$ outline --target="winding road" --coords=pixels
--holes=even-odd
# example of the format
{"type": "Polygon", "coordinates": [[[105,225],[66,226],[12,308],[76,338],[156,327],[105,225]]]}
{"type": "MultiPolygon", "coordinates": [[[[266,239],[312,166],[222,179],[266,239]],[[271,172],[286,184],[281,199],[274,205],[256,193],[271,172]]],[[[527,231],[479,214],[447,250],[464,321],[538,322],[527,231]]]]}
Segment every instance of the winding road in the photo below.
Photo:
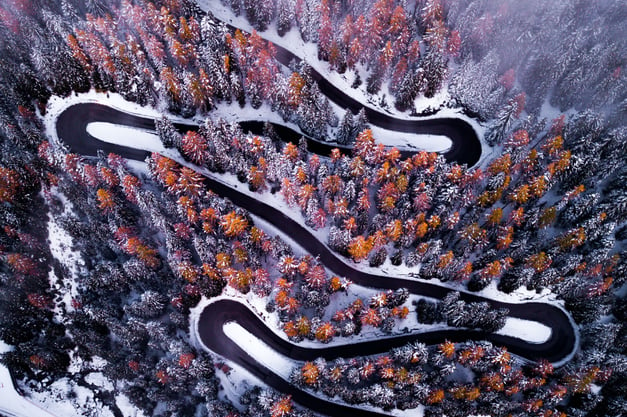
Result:
{"type": "MultiPolygon", "coordinates": [[[[59,137],[63,134],[67,136],[74,134],[73,130],[85,128],[89,122],[103,122],[155,131],[154,119],[136,116],[103,104],[93,103],[82,103],[70,107],[58,117],[64,121],[56,123],[59,137]],[[76,127],[71,123],[79,123],[76,127]]],[[[321,141],[303,134],[283,124],[268,122],[272,127],[278,138],[285,142],[289,142],[298,145],[301,138],[305,138],[308,151],[323,156],[329,156],[334,148],[338,148],[342,154],[351,155],[352,147],[335,144],[321,141]]],[[[98,149],[106,151],[119,153],[120,146],[100,141],[101,146],[96,148],[89,143],[74,143],[72,152],[89,156],[95,156],[98,149]]],[[[262,136],[264,129],[264,122],[251,120],[238,122],[243,131],[262,136]]],[[[143,150],[131,147],[124,147],[124,151],[129,158],[143,161],[151,153],[143,150]]],[[[198,124],[173,123],[182,132],[189,130],[198,130],[198,124]]],[[[416,154],[417,150],[407,150],[399,149],[401,159],[409,158],[416,154]]],[[[452,140],[453,145],[444,155],[446,156],[453,149],[458,148],[462,145],[452,140]]],[[[440,133],[444,129],[434,129],[440,133]]],[[[421,124],[417,121],[412,122],[416,124],[421,124]]],[[[446,120],[459,120],[457,119],[442,119],[446,120]]],[[[462,140],[457,135],[457,140],[462,140]]]]}
{"type": "MultiPolygon", "coordinates": [[[[472,167],[479,161],[482,151],[481,143],[475,130],[468,122],[460,118],[445,117],[439,118],[424,118],[412,120],[402,119],[380,112],[359,102],[334,85],[313,68],[311,68],[311,76],[317,83],[322,93],[341,108],[350,109],[355,115],[363,108],[369,123],[384,129],[406,133],[412,133],[418,135],[439,135],[448,137],[452,143],[451,148],[442,154],[448,162],[454,162],[472,167]]],[[[273,44],[277,51],[276,56],[277,60],[287,66],[291,60],[300,61],[300,58],[281,46],[273,44]]]]}
{"type": "MultiPolygon", "coordinates": [[[[540,302],[507,303],[485,298],[474,294],[462,292],[460,298],[467,302],[487,301],[493,308],[505,308],[509,310],[509,316],[538,322],[551,328],[551,336],[544,343],[530,343],[514,337],[464,329],[437,331],[379,339],[375,341],[312,349],[300,347],[282,339],[275,334],[253,313],[245,305],[229,300],[221,300],[208,305],[201,314],[198,323],[198,334],[203,344],[209,349],[242,366],[261,380],[278,391],[291,394],[295,401],[315,411],[334,416],[380,416],[385,414],[330,403],[301,390],[286,381],[258,362],[224,334],[223,325],[234,320],[279,353],[296,360],[311,360],[321,356],[330,359],[341,357],[351,357],[385,352],[394,347],[415,341],[431,344],[439,343],[446,339],[453,341],[488,340],[497,345],[504,346],[511,352],[532,361],[544,358],[552,362],[558,362],[568,357],[578,347],[575,330],[566,312],[557,306],[540,302]]],[[[307,229],[277,209],[210,176],[206,176],[206,185],[214,192],[275,226],[311,254],[319,255],[320,262],[336,274],[343,276],[360,285],[382,290],[406,288],[412,293],[441,300],[451,289],[432,283],[362,272],[331,251],[307,229]]],[[[126,158],[143,161],[150,152],[130,146],[122,146],[101,141],[87,133],[87,125],[92,122],[107,122],[131,127],[155,130],[154,119],[129,114],[102,104],[85,103],[72,105],[59,114],[56,123],[57,136],[72,152],[88,156],[95,156],[98,150],[116,153],[126,158]]],[[[174,125],[184,130],[190,129],[193,125],[174,125]]]]}
{"type": "MultiPolygon", "coordinates": [[[[314,411],[331,416],[373,417],[387,415],[380,412],[355,408],[323,400],[294,386],[263,365],[225,334],[224,324],[235,321],[279,354],[292,359],[302,361],[323,357],[328,360],[381,353],[410,342],[439,343],[446,339],[456,342],[471,340],[488,340],[497,345],[504,346],[511,352],[532,361],[544,358],[552,362],[559,362],[569,357],[577,347],[576,331],[567,313],[559,307],[542,302],[507,303],[485,298],[474,294],[462,292],[460,298],[467,302],[487,301],[493,308],[507,308],[511,317],[538,322],[551,328],[551,336],[544,343],[531,343],[514,337],[465,329],[451,329],[383,338],[371,341],[315,348],[305,348],[286,341],[269,329],[262,320],[245,305],[236,301],[223,299],[208,304],[201,313],[197,325],[197,333],[202,343],[210,350],[238,364],[276,390],[291,395],[294,401],[314,411]]],[[[437,299],[445,297],[451,290],[438,284],[362,272],[331,251],[307,229],[277,209],[210,176],[206,176],[206,184],[212,191],[270,223],[289,236],[306,251],[319,256],[319,261],[336,274],[343,276],[360,285],[382,290],[406,288],[412,293],[437,299]]],[[[363,108],[370,123],[385,129],[409,133],[447,136],[452,142],[451,148],[443,154],[447,161],[472,166],[479,161],[482,151],[480,140],[471,124],[460,118],[434,118],[410,120],[396,118],[365,106],[339,89],[312,68],[311,75],[318,84],[322,93],[339,106],[356,113],[363,108]]],[[[130,114],[99,103],[83,103],[70,106],[59,114],[56,123],[57,136],[73,153],[96,157],[98,150],[116,153],[128,159],[143,161],[151,153],[145,150],[101,141],[87,133],[87,125],[92,122],[104,122],[155,131],[154,119],[130,114]]],[[[343,147],[306,137],[309,152],[327,156],[334,147],[349,155],[351,147],[343,147]]],[[[297,143],[302,134],[280,124],[272,124],[281,140],[297,143]]],[[[285,65],[301,59],[281,46],[275,44],[277,60],[285,65]]],[[[262,134],[263,122],[245,121],[239,123],[245,131],[262,134]]],[[[198,129],[194,124],[174,124],[181,131],[198,129]]],[[[409,157],[416,152],[401,151],[402,158],[409,157]]]]}
{"type": "MultiPolygon", "coordinates": [[[[436,117],[409,119],[403,119],[384,113],[365,105],[337,87],[314,68],[310,66],[310,74],[312,78],[318,85],[321,92],[331,101],[343,109],[350,109],[355,116],[359,111],[363,109],[370,124],[388,130],[419,135],[436,135],[449,137],[453,145],[442,154],[448,162],[454,162],[472,167],[480,160],[482,153],[482,146],[477,133],[470,123],[460,117],[436,117]]],[[[302,59],[287,49],[273,42],[276,53],[275,57],[282,65],[289,66],[291,62],[301,63],[302,59]]],[[[211,14],[213,20],[217,23],[225,25],[228,30],[233,31],[239,28],[220,20],[211,14]]],[[[331,149],[335,147],[342,148],[341,146],[320,142],[331,149]]],[[[404,159],[408,154],[416,152],[400,152],[404,159]]],[[[207,12],[211,12],[199,2],[199,6],[207,12]]]]}

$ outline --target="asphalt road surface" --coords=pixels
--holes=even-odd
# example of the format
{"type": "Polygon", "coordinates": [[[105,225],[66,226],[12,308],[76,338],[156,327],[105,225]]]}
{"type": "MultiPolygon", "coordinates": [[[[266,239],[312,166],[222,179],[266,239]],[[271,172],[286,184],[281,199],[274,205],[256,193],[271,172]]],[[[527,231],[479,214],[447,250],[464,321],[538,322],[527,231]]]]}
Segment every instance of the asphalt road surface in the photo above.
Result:
{"type": "MultiPolygon", "coordinates": [[[[448,162],[455,162],[459,164],[466,164],[470,167],[474,165],[479,161],[482,151],[481,143],[475,130],[468,122],[462,119],[449,117],[408,120],[394,117],[376,110],[370,107],[365,106],[338,88],[320,74],[315,69],[311,68],[312,78],[317,82],[321,92],[333,102],[343,109],[350,109],[355,115],[363,108],[370,124],[389,130],[420,135],[439,135],[448,137],[453,145],[443,155],[448,162]]],[[[274,44],[277,52],[276,59],[286,66],[292,60],[300,61],[301,60],[288,50],[278,45],[274,44]]]]}
{"type": "MultiPolygon", "coordinates": [[[[312,410],[332,416],[380,416],[384,414],[329,403],[299,389],[264,367],[245,351],[223,334],[223,324],[234,320],[282,355],[298,360],[311,360],[317,357],[333,358],[357,356],[385,352],[394,346],[401,346],[412,341],[420,341],[429,344],[439,343],[446,339],[458,342],[469,340],[488,340],[497,345],[506,346],[510,352],[531,360],[546,359],[552,362],[557,362],[567,357],[576,347],[575,331],[567,314],[561,309],[551,304],[539,302],[507,303],[485,298],[471,293],[462,292],[460,299],[469,302],[486,301],[494,308],[505,308],[509,310],[509,316],[538,322],[551,328],[551,334],[548,340],[542,343],[530,343],[518,338],[463,329],[439,331],[385,338],[370,342],[363,342],[337,347],[310,349],[299,347],[278,337],[245,306],[234,301],[218,301],[208,306],[199,317],[198,330],[201,340],[209,349],[242,366],[270,386],[277,390],[291,395],[295,401],[312,410]]],[[[214,192],[267,221],[292,238],[308,252],[319,257],[322,264],[339,276],[343,276],[360,285],[382,290],[406,288],[413,294],[440,299],[450,292],[448,288],[432,283],[367,273],[357,270],[331,251],[305,228],[275,208],[210,177],[206,177],[206,186],[214,192]]],[[[89,122],[107,122],[146,129],[154,129],[154,120],[127,114],[101,104],[88,103],[73,105],[60,114],[57,121],[57,133],[60,140],[74,153],[93,156],[100,150],[116,153],[125,158],[143,161],[150,153],[140,149],[103,142],[91,136],[85,129],[89,122]]],[[[190,129],[192,125],[177,125],[180,130],[190,129]]]]}
{"type": "MultiPolygon", "coordinates": [[[[331,101],[343,109],[350,109],[352,113],[356,114],[363,108],[370,124],[389,130],[424,135],[439,135],[448,137],[452,143],[451,148],[442,154],[448,162],[455,162],[461,165],[466,163],[469,168],[478,162],[482,153],[482,147],[477,133],[470,123],[460,118],[450,117],[403,119],[381,112],[358,101],[337,87],[316,70],[310,66],[310,74],[317,83],[321,92],[331,101]]],[[[282,64],[288,67],[291,62],[301,62],[300,58],[284,47],[273,43],[276,53],[275,58],[282,64]]],[[[235,31],[237,27],[222,21],[212,15],[215,22],[224,23],[230,31],[235,31]]]]}

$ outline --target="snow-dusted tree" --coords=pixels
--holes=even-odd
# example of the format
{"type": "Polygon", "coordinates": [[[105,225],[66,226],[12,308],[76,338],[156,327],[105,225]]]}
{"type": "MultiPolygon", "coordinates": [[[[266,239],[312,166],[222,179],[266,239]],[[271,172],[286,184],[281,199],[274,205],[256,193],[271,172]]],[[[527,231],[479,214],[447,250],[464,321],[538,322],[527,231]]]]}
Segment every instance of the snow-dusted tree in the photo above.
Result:
{"type": "Polygon", "coordinates": [[[343,145],[350,144],[354,138],[354,133],[355,129],[354,126],[353,115],[351,111],[347,109],[343,117],[336,135],[336,140],[339,144],[343,145]]]}
{"type": "Polygon", "coordinates": [[[154,291],[146,291],[141,295],[141,299],[125,307],[125,312],[131,315],[142,318],[155,318],[162,315],[167,304],[166,300],[164,296],[154,291]]]}

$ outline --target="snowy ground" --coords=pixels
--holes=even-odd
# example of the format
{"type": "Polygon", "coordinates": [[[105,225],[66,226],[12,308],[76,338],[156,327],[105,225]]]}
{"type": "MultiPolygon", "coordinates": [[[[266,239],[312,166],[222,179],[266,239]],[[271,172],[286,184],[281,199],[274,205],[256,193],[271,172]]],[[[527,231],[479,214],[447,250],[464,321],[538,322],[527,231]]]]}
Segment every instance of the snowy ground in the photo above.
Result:
{"type": "MultiPolygon", "coordinates": [[[[15,389],[8,370],[5,366],[0,364],[0,415],[6,415],[10,417],[65,417],[86,416],[113,417],[111,410],[94,397],[94,393],[90,389],[80,386],[67,378],[57,380],[43,390],[28,390],[27,397],[19,395],[15,389]]],[[[145,417],[141,411],[132,406],[124,395],[118,394],[116,398],[116,404],[121,411],[124,417],[145,417]]],[[[113,390],[113,384],[100,372],[92,372],[86,376],[86,382],[109,390],[113,390]]],[[[83,366],[95,367],[104,365],[103,361],[94,360],[92,364],[85,364],[73,358],[69,369],[77,369],[83,366]]],[[[9,351],[13,348],[0,341],[0,353],[9,351]]]]}
{"type": "Polygon", "coordinates": [[[133,147],[144,149],[151,152],[164,153],[166,149],[155,134],[148,130],[141,129],[104,122],[92,122],[87,125],[86,129],[89,134],[105,142],[122,144],[121,140],[129,141],[133,147]]]}
{"type": "Polygon", "coordinates": [[[536,322],[517,318],[507,317],[503,328],[496,332],[498,334],[519,338],[531,343],[542,343],[548,340],[551,335],[551,328],[536,322]]]}
{"type": "MultiPolygon", "coordinates": [[[[52,414],[45,409],[17,393],[13,384],[9,371],[4,365],[0,364],[0,414],[4,414],[11,417],[33,417],[37,416],[46,417],[55,417],[55,414],[52,414]]],[[[0,353],[11,351],[12,347],[0,341],[0,353]]],[[[73,414],[67,414],[68,417],[73,414]]]]}
{"type": "MultiPolygon", "coordinates": [[[[56,319],[60,322],[64,322],[66,313],[74,310],[73,300],[75,300],[78,294],[77,284],[76,280],[80,269],[85,265],[80,252],[72,249],[72,239],[68,232],[59,224],[58,220],[54,215],[50,215],[48,223],[48,234],[49,246],[52,256],[70,273],[64,277],[67,279],[61,283],[53,270],[49,271],[49,279],[51,287],[56,289],[61,297],[60,303],[55,303],[54,311],[56,319]]],[[[68,214],[72,212],[72,203],[54,186],[49,193],[63,203],[63,214],[68,214]]]]}
{"type": "MultiPolygon", "coordinates": [[[[20,395],[16,391],[7,368],[0,364],[0,414],[21,417],[70,417],[78,415],[95,415],[103,417],[114,416],[111,411],[94,398],[94,392],[66,378],[56,381],[44,389],[28,390],[28,398],[20,395]]],[[[72,249],[72,240],[68,233],[62,228],[54,216],[50,216],[48,223],[48,236],[51,253],[68,272],[66,281],[60,282],[52,269],[49,273],[50,285],[56,289],[60,295],[59,302],[55,303],[54,313],[57,320],[63,321],[68,311],[73,310],[72,300],[78,294],[76,278],[83,263],[80,253],[72,249]]],[[[86,377],[86,381],[100,387],[112,390],[113,386],[100,372],[93,372],[86,377]]],[[[133,408],[123,396],[117,396],[116,400],[125,417],[141,416],[140,411],[133,408]]],[[[77,372],[86,366],[96,368],[103,365],[103,361],[85,364],[71,354],[72,360],[69,368],[69,372],[77,372]]],[[[62,213],[67,214],[72,212],[72,204],[54,187],[50,192],[50,197],[60,200],[63,205],[62,213]]],[[[0,342],[0,353],[10,351],[12,347],[0,342]]]]}

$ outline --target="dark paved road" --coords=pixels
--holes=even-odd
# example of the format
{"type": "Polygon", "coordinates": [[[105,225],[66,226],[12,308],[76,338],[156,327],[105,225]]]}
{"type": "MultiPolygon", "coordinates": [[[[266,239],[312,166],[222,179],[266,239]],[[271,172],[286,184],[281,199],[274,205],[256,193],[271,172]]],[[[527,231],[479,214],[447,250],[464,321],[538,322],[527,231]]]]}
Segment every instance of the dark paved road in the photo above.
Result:
{"type": "MultiPolygon", "coordinates": [[[[123,125],[138,127],[155,131],[155,124],[153,119],[139,117],[126,113],[105,105],[96,103],[84,103],[72,106],[62,113],[60,118],[74,120],[74,122],[86,127],[87,123],[96,122],[106,122],[123,125]]],[[[298,145],[300,139],[304,137],[307,142],[307,147],[310,152],[325,156],[329,156],[334,148],[339,149],[343,154],[350,155],[352,151],[351,147],[320,141],[298,132],[283,124],[273,123],[268,122],[273,128],[278,137],[283,141],[298,145]]],[[[262,135],[264,128],[264,122],[258,121],[242,121],[238,123],[245,132],[262,135]]],[[[138,149],[127,147],[125,151],[134,159],[143,160],[150,153],[138,149]]],[[[87,144],[76,144],[77,148],[76,153],[95,156],[94,147],[87,144]]],[[[80,126],[73,127],[73,124],[64,122],[57,124],[57,129],[68,129],[71,130],[63,133],[72,134],[70,131],[80,126]]],[[[174,123],[182,131],[198,129],[198,125],[174,123]]],[[[401,159],[409,158],[417,153],[420,149],[414,151],[408,150],[400,150],[401,159]]],[[[99,141],[107,152],[109,146],[113,149],[118,149],[119,145],[106,145],[106,142],[99,141]]]]}
{"type": "MultiPolygon", "coordinates": [[[[272,333],[248,308],[234,301],[219,301],[209,306],[201,315],[198,325],[200,338],[208,348],[239,364],[277,390],[291,394],[295,401],[315,411],[334,416],[378,416],[382,414],[330,404],[299,390],[263,366],[224,335],[222,327],[227,321],[236,321],[279,352],[297,360],[311,359],[320,356],[330,359],[342,356],[348,357],[386,351],[392,347],[402,345],[410,341],[422,341],[430,344],[439,343],[446,338],[453,341],[478,340],[489,340],[498,345],[506,346],[511,352],[531,360],[545,358],[552,362],[560,361],[569,355],[576,347],[575,331],[566,313],[553,305],[539,302],[507,303],[485,298],[469,293],[461,293],[461,299],[465,301],[486,301],[495,308],[508,308],[509,316],[539,322],[551,328],[552,332],[548,341],[539,344],[529,343],[517,338],[467,330],[451,330],[409,335],[338,347],[330,347],[318,349],[305,349],[284,341],[272,333]]],[[[441,300],[451,289],[435,284],[361,272],[344,262],[302,226],[275,208],[207,176],[206,185],[216,193],[269,222],[293,239],[308,252],[315,256],[330,270],[360,285],[383,290],[406,288],[412,293],[441,300]]],[[[154,130],[154,122],[150,119],[130,115],[100,104],[77,104],[66,109],[59,117],[57,123],[57,133],[60,140],[76,153],[93,156],[100,149],[106,152],[114,152],[128,159],[144,160],[148,152],[128,146],[110,144],[98,140],[87,133],[86,127],[89,122],[107,122],[154,130]]],[[[191,125],[178,125],[182,129],[189,129],[191,125]]]]}
{"type": "MultiPolygon", "coordinates": [[[[343,109],[350,109],[352,113],[356,114],[363,108],[368,119],[371,124],[388,130],[425,135],[440,135],[448,137],[452,143],[451,148],[442,154],[448,162],[455,162],[459,164],[466,164],[469,168],[478,162],[482,153],[482,147],[477,133],[470,123],[460,118],[453,117],[402,119],[389,114],[383,113],[356,100],[344,91],[337,87],[316,70],[310,67],[313,80],[317,82],[321,92],[333,102],[343,109]]],[[[273,43],[276,50],[276,58],[281,64],[288,66],[292,61],[301,62],[300,58],[284,47],[273,43]]],[[[224,23],[229,30],[233,31],[239,28],[221,21],[214,16],[212,18],[217,22],[224,23]]]]}
{"type": "MultiPolygon", "coordinates": [[[[459,164],[466,164],[470,167],[476,164],[481,157],[482,149],[480,141],[474,128],[465,120],[451,117],[407,120],[398,118],[378,111],[370,107],[365,106],[338,88],[312,68],[311,73],[313,78],[317,83],[322,93],[341,108],[350,109],[355,115],[363,108],[368,119],[371,124],[388,130],[425,135],[440,135],[448,137],[452,143],[451,149],[442,154],[448,162],[455,162],[459,164]]],[[[277,51],[276,59],[286,66],[292,60],[300,61],[301,60],[288,50],[278,45],[274,44],[277,51]]]]}
{"type": "Polygon", "coordinates": [[[291,394],[293,400],[310,409],[330,416],[347,417],[380,417],[387,414],[350,407],[323,400],[297,388],[260,364],[255,358],[227,336],[223,330],[223,323],[236,322],[253,334],[274,350],[284,356],[301,361],[313,361],[320,356],[328,360],[383,353],[395,347],[403,346],[411,342],[422,342],[428,344],[440,343],[446,339],[455,342],[463,342],[469,340],[489,340],[498,345],[510,345],[518,340],[504,336],[465,330],[445,330],[387,338],[381,338],[372,341],[353,343],[348,345],[319,348],[304,348],[285,341],[268,329],[258,316],[241,303],[233,300],[220,300],[206,306],[198,320],[198,332],[203,343],[212,351],[232,360],[268,385],[281,392],[291,394]]]}

